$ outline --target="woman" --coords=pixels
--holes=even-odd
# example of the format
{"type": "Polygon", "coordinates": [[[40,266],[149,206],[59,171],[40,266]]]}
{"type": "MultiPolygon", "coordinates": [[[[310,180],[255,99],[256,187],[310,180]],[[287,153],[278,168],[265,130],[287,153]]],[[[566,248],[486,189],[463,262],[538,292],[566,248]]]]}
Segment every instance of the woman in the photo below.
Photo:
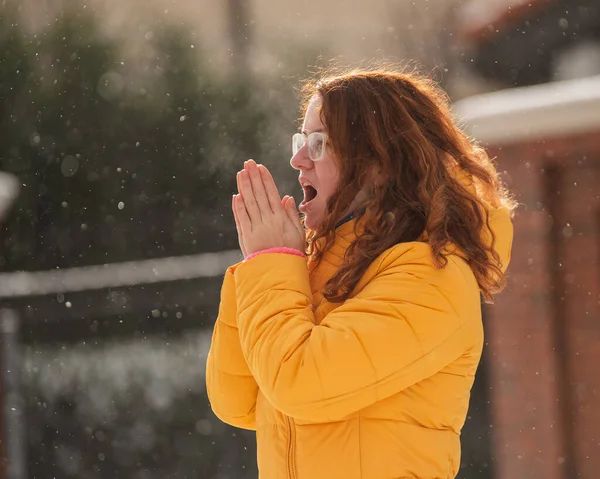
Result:
{"type": "Polygon", "coordinates": [[[460,462],[460,432],[467,413],[470,391],[483,346],[480,294],[487,300],[502,289],[512,241],[511,215],[514,205],[501,185],[496,170],[483,150],[472,144],[453,122],[445,95],[430,81],[414,75],[382,69],[330,75],[306,84],[303,130],[294,136],[291,164],[297,171],[305,195],[299,209],[304,215],[304,229],[292,198],[280,198],[268,169],[249,160],[238,175],[239,194],[234,196],[232,205],[244,260],[226,271],[217,322],[207,363],[207,388],[213,411],[222,420],[237,427],[256,430],[260,479],[330,479],[455,478],[460,462]]]}

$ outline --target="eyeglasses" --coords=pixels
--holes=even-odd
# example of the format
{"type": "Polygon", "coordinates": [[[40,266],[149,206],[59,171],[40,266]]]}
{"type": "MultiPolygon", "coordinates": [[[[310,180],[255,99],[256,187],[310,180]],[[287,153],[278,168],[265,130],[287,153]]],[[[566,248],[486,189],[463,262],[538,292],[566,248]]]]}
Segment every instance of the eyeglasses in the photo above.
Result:
{"type": "Polygon", "coordinates": [[[312,132],[307,136],[301,133],[297,133],[292,136],[292,151],[294,156],[306,143],[308,147],[308,155],[311,160],[315,162],[322,160],[324,156],[326,143],[328,138],[327,134],[320,132],[312,132]]]}

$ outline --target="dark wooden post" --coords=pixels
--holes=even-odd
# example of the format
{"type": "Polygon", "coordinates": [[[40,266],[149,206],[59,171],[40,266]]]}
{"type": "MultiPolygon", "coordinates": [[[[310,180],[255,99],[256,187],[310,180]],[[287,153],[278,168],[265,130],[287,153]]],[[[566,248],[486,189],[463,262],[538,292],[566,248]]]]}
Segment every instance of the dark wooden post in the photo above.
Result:
{"type": "Polygon", "coordinates": [[[1,309],[0,314],[0,379],[0,402],[1,422],[0,437],[2,458],[0,473],[0,479],[26,479],[25,442],[25,427],[23,407],[23,402],[20,392],[20,383],[19,374],[22,363],[21,359],[19,337],[19,318],[15,310],[8,309],[1,309]]]}

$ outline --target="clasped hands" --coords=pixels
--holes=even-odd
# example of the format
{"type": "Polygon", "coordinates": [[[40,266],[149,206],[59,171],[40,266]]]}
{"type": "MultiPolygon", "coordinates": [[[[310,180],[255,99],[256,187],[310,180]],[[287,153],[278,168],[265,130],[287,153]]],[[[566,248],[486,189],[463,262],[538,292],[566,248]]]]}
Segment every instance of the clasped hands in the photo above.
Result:
{"type": "Polygon", "coordinates": [[[267,249],[285,247],[305,251],[305,233],[293,198],[287,195],[281,198],[272,176],[266,167],[256,164],[253,160],[249,160],[244,163],[244,169],[237,173],[237,185],[239,193],[232,197],[232,208],[236,225],[240,247],[244,258],[254,253],[267,249]]]}

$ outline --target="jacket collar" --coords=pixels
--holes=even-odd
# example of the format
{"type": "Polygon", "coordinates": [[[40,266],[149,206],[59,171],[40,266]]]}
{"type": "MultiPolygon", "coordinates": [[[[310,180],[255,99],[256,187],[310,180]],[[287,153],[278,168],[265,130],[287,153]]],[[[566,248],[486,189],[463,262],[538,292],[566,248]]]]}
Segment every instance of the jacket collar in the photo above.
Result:
{"type": "MultiPolygon", "coordinates": [[[[343,262],[345,253],[349,246],[356,238],[357,234],[360,230],[360,224],[356,223],[360,221],[360,216],[347,217],[339,223],[336,229],[334,242],[330,249],[325,252],[320,263],[313,271],[312,267],[310,272],[311,284],[312,293],[317,303],[321,301],[321,292],[327,280],[333,276],[343,262]]],[[[311,260],[309,257],[309,268],[311,265],[311,260]]]]}
{"type": "Polygon", "coordinates": [[[336,230],[341,226],[350,221],[360,216],[365,212],[365,208],[363,208],[355,212],[353,212],[349,214],[336,224],[336,230]]]}

